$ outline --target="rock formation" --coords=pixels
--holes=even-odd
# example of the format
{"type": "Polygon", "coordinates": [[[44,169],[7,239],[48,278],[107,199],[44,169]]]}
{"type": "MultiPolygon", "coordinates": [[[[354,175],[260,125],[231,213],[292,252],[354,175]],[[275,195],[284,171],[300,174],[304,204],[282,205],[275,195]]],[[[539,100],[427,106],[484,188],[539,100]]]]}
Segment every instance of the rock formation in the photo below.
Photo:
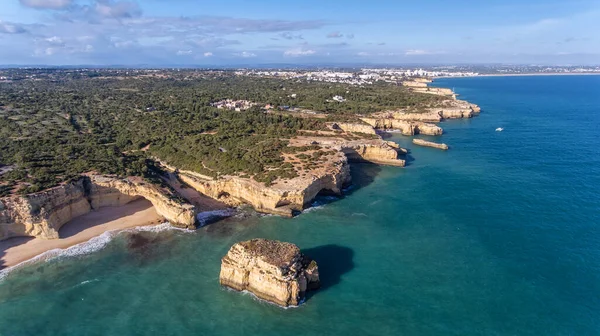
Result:
{"type": "Polygon", "coordinates": [[[144,181],[138,178],[134,178],[122,179],[97,175],[90,176],[91,182],[89,197],[92,208],[95,209],[106,206],[117,206],[125,204],[135,199],[142,197],[151,202],[158,214],[174,225],[190,229],[195,228],[196,212],[193,206],[182,200],[171,191],[164,190],[153,184],[144,181]]]}
{"type": "Polygon", "coordinates": [[[441,96],[447,96],[455,98],[455,93],[450,89],[446,88],[424,87],[411,87],[411,90],[415,92],[422,93],[431,94],[441,96]]]}
{"type": "Polygon", "coordinates": [[[119,206],[130,202],[141,197],[148,199],[154,206],[158,214],[175,225],[190,228],[194,227],[196,213],[194,207],[188,204],[179,202],[174,196],[149,183],[133,179],[122,179],[92,175],[83,177],[73,182],[40,192],[23,196],[13,196],[0,198],[0,240],[18,236],[28,236],[46,239],[59,239],[59,229],[65,224],[74,218],[86,214],[92,210],[107,206],[119,206]]]}
{"type": "Polygon", "coordinates": [[[351,179],[346,157],[340,153],[336,159],[328,163],[327,168],[306,176],[300,176],[288,180],[284,183],[276,183],[270,186],[266,186],[251,179],[234,176],[226,176],[215,179],[188,171],[179,171],[178,176],[182,181],[202,194],[221,201],[233,206],[244,204],[251,204],[257,211],[291,217],[296,211],[300,211],[306,208],[319,192],[324,191],[338,195],[342,195],[342,188],[349,183],[351,179]]]}
{"type": "Polygon", "coordinates": [[[449,149],[448,145],[441,143],[437,143],[420,139],[413,139],[412,142],[417,145],[422,146],[431,147],[444,150],[448,150],[449,149]]]}
{"type": "Polygon", "coordinates": [[[221,270],[219,279],[221,285],[240,291],[247,290],[260,298],[284,307],[299,305],[304,299],[306,291],[320,287],[318,268],[316,262],[301,254],[299,248],[294,244],[283,242],[261,239],[252,240],[238,243],[232,246],[227,255],[222,258],[221,270]]]}
{"type": "Polygon", "coordinates": [[[343,123],[337,122],[335,123],[331,123],[330,127],[335,130],[335,129],[339,129],[344,131],[346,132],[350,132],[370,134],[376,134],[376,133],[375,129],[371,126],[366,124],[352,123],[343,123]]]}
{"type": "Polygon", "coordinates": [[[417,134],[432,135],[440,135],[444,132],[442,128],[434,124],[419,122],[400,120],[395,119],[391,118],[362,118],[360,119],[377,129],[390,130],[398,130],[404,135],[412,136],[417,134]]]}
{"type": "Polygon", "coordinates": [[[275,181],[273,185],[266,186],[247,177],[231,176],[222,176],[216,179],[190,171],[177,170],[164,164],[166,169],[176,172],[180,180],[199,192],[205,195],[233,206],[244,204],[251,204],[256,211],[290,217],[308,207],[317,195],[322,192],[341,196],[343,187],[349,184],[351,179],[348,161],[370,162],[380,164],[396,166],[405,166],[406,162],[399,158],[399,153],[405,154],[406,150],[393,146],[388,142],[381,139],[361,140],[347,140],[335,137],[321,137],[299,136],[292,140],[293,146],[305,146],[317,144],[324,149],[333,149],[338,152],[321,163],[322,168],[306,170],[303,175],[281,181],[275,181]]]}

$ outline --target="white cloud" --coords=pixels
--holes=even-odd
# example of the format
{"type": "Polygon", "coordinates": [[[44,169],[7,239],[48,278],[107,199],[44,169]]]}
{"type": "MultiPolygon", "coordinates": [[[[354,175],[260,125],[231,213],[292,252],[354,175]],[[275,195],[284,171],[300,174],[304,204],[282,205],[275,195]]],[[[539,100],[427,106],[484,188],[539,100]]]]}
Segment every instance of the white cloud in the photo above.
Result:
{"type": "Polygon", "coordinates": [[[39,9],[62,9],[67,7],[73,3],[73,0],[19,0],[22,5],[28,7],[39,9]]]}
{"type": "Polygon", "coordinates": [[[316,53],[316,51],[311,49],[306,49],[297,48],[293,49],[287,50],[284,52],[284,56],[289,56],[293,57],[304,56],[312,55],[316,53]]]}
{"type": "Polygon", "coordinates": [[[209,57],[213,56],[213,53],[211,52],[206,52],[202,55],[204,55],[204,57],[209,57]]]}
{"type": "Polygon", "coordinates": [[[371,55],[367,52],[358,52],[357,55],[360,56],[368,56],[371,55]]]}
{"type": "Polygon", "coordinates": [[[430,55],[434,53],[425,50],[415,49],[409,49],[411,50],[406,50],[405,55],[409,56],[416,55],[430,55]]]}
{"type": "Polygon", "coordinates": [[[252,58],[257,56],[256,54],[251,52],[244,51],[240,53],[234,53],[233,55],[237,57],[248,58],[252,58]]]}
{"type": "Polygon", "coordinates": [[[50,44],[53,45],[62,45],[64,44],[63,40],[59,37],[57,36],[53,36],[51,37],[43,39],[50,44]]]}
{"type": "Polygon", "coordinates": [[[185,55],[189,55],[192,54],[192,50],[181,50],[177,51],[176,55],[181,56],[185,55]]]}

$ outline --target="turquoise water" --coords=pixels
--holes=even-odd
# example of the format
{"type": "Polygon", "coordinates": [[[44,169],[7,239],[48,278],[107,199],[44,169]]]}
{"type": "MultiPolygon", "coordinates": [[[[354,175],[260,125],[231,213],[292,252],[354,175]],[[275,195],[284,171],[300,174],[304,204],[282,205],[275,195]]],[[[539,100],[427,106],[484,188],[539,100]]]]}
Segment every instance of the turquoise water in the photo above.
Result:
{"type": "Polygon", "coordinates": [[[9,275],[0,285],[0,335],[336,335],[600,335],[600,76],[559,76],[555,77],[507,77],[440,80],[437,85],[454,88],[462,97],[483,107],[480,117],[442,123],[446,133],[440,139],[452,147],[447,152],[410,145],[410,138],[395,135],[389,138],[411,149],[414,160],[404,169],[360,164],[351,168],[356,184],[342,200],[322,199],[326,204],[293,219],[248,215],[212,224],[195,232],[171,231],[122,234],[98,252],[28,266],[9,275]],[[249,295],[221,289],[218,283],[220,259],[234,242],[255,237],[273,238],[296,243],[319,262],[324,287],[299,307],[285,310],[254,299],[249,295]],[[505,132],[493,131],[502,126],[505,132]]]}

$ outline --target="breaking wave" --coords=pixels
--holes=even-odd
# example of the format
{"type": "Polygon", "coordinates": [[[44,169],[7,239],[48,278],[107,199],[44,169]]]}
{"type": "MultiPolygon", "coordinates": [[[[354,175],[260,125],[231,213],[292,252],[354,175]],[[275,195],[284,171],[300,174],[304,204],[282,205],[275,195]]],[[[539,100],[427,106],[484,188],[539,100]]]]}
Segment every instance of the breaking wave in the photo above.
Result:
{"type": "Polygon", "coordinates": [[[50,250],[18,264],[7,268],[0,271],[0,282],[11,272],[25,266],[40,262],[85,255],[102,250],[116,237],[120,234],[124,233],[147,232],[153,232],[155,233],[174,230],[186,232],[195,232],[191,230],[179,228],[173,226],[168,222],[152,226],[143,226],[119,230],[115,230],[107,231],[98,236],[94,237],[87,241],[62,249],[61,248],[50,250]]]}

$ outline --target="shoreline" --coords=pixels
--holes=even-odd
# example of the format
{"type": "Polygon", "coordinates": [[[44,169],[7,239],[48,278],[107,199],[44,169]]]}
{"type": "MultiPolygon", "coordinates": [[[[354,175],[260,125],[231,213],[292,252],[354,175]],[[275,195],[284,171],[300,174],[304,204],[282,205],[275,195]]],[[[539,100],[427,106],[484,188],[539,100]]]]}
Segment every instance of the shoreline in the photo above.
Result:
{"type": "Polygon", "coordinates": [[[489,77],[515,77],[538,76],[594,76],[600,75],[600,73],[524,73],[522,74],[484,74],[468,76],[443,76],[433,77],[433,82],[437,79],[445,79],[466,78],[489,77]]]}
{"type": "MultiPolygon", "coordinates": [[[[168,216],[161,212],[165,217],[161,216],[151,202],[144,197],[121,206],[111,207],[104,207],[74,218],[62,226],[56,235],[59,239],[45,239],[29,237],[15,237],[0,242],[0,275],[13,269],[17,266],[48,259],[54,255],[77,245],[87,242],[108,232],[118,232],[133,228],[160,224],[165,222],[164,218],[168,216]]],[[[208,221],[213,216],[227,216],[229,206],[212,197],[206,196],[193,187],[188,187],[180,182],[172,173],[163,179],[180,195],[196,207],[205,208],[208,217],[200,219],[195,215],[198,221],[208,221]]],[[[390,165],[389,161],[378,161],[372,158],[368,161],[378,164],[390,165]]],[[[386,130],[381,133],[394,133],[398,130],[386,130]]],[[[400,166],[404,166],[404,162],[400,166]]]]}
{"type": "Polygon", "coordinates": [[[120,231],[132,228],[159,224],[164,222],[163,218],[159,216],[150,202],[144,199],[140,199],[118,207],[106,207],[75,218],[60,229],[60,235],[64,238],[49,240],[27,237],[15,237],[0,242],[0,272],[34,259],[50,251],[58,249],[66,249],[79,244],[84,243],[109,231],[120,231]]]}

